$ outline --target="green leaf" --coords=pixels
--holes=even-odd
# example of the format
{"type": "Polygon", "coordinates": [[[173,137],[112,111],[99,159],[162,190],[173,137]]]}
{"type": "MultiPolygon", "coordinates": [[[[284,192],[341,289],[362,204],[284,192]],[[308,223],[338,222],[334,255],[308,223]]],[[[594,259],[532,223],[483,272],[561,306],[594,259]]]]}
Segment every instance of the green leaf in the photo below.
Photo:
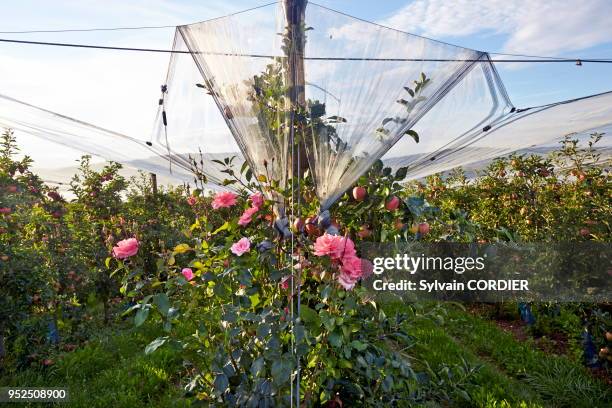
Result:
{"type": "Polygon", "coordinates": [[[274,380],[281,384],[288,382],[291,376],[292,367],[291,366],[291,362],[283,358],[273,362],[271,368],[271,373],[274,380]]]}
{"type": "Polygon", "coordinates": [[[342,336],[338,333],[334,332],[330,334],[328,338],[330,344],[335,347],[337,348],[341,347],[342,343],[342,336]]]}
{"type": "Polygon", "coordinates": [[[241,167],[240,172],[240,173],[244,173],[248,168],[248,162],[245,160],[241,167]]]}
{"type": "Polygon", "coordinates": [[[264,341],[266,336],[270,334],[271,333],[271,329],[269,325],[267,324],[260,324],[257,328],[256,333],[257,337],[262,341],[264,341]]]}
{"type": "Polygon", "coordinates": [[[342,360],[339,360],[338,365],[340,368],[347,369],[351,369],[353,368],[353,364],[349,361],[344,359],[340,359],[342,360]]]}
{"type": "Polygon", "coordinates": [[[145,349],[145,354],[148,354],[147,355],[152,353],[165,343],[168,339],[168,337],[159,337],[147,345],[145,349]]]}
{"type": "Polygon", "coordinates": [[[321,291],[321,299],[323,300],[327,300],[331,294],[332,292],[332,288],[330,285],[326,285],[321,291]]]}
{"type": "Polygon", "coordinates": [[[312,309],[306,305],[302,304],[300,307],[300,317],[302,321],[308,325],[321,326],[321,321],[319,315],[312,309]]]}
{"type": "Polygon", "coordinates": [[[411,129],[409,129],[404,133],[410,136],[414,139],[416,143],[420,143],[418,142],[420,141],[419,136],[417,132],[411,129]]]}
{"type": "Polygon", "coordinates": [[[110,268],[110,263],[112,259],[112,257],[107,257],[105,260],[105,264],[106,268],[110,268]]]}
{"type": "Polygon", "coordinates": [[[140,308],[136,314],[134,320],[134,322],[136,326],[137,327],[141,326],[146,320],[149,314],[149,305],[145,305],[145,306],[140,308]]]}
{"type": "Polygon", "coordinates": [[[328,117],[328,120],[332,122],[342,123],[346,123],[347,121],[345,118],[335,115],[328,117]]]}
{"type": "Polygon", "coordinates": [[[395,174],[395,179],[398,180],[402,180],[406,177],[407,173],[407,167],[402,167],[398,169],[395,174]]]}
{"type": "Polygon", "coordinates": [[[413,96],[415,95],[413,90],[412,89],[408,87],[404,87],[405,90],[409,93],[411,97],[415,97],[413,96]]]}
{"type": "Polygon", "coordinates": [[[357,340],[353,340],[351,343],[351,346],[358,351],[363,351],[367,348],[367,344],[364,343],[357,340]]]}
{"type": "Polygon", "coordinates": [[[214,231],[213,230],[212,235],[215,235],[220,232],[226,230],[230,227],[230,225],[229,221],[226,221],[225,223],[214,231]]]}
{"type": "Polygon", "coordinates": [[[155,295],[154,294],[153,301],[154,303],[157,307],[160,313],[165,316],[167,315],[170,307],[170,302],[168,297],[166,293],[159,293],[155,295]]]}
{"type": "Polygon", "coordinates": [[[263,373],[265,366],[265,360],[263,356],[260,356],[253,362],[250,368],[250,372],[254,377],[258,377],[259,375],[263,373]]]}

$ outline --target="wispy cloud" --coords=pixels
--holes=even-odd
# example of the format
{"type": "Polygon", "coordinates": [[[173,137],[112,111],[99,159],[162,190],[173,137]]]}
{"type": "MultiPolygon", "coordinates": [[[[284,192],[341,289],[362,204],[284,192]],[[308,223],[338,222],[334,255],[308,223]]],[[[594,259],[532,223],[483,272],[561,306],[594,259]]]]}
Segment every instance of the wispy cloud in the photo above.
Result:
{"type": "Polygon", "coordinates": [[[508,36],[503,48],[507,52],[513,52],[554,55],[566,55],[570,52],[588,48],[612,41],[612,25],[609,20],[612,10],[612,2],[608,0],[587,0],[578,2],[574,0],[545,1],[521,0],[516,1],[498,0],[476,1],[468,0],[415,0],[384,21],[389,26],[435,38],[453,38],[488,32],[508,36]]]}

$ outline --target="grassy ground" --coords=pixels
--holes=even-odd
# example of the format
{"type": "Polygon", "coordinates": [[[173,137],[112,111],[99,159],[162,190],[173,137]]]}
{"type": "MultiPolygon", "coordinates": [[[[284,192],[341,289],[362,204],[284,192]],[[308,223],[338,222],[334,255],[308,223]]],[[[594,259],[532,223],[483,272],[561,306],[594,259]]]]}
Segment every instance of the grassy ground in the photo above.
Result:
{"type": "MultiPolygon", "coordinates": [[[[414,325],[412,335],[416,340],[416,345],[410,352],[414,357],[414,365],[418,368],[426,362],[433,367],[449,364],[460,364],[463,358],[472,364],[482,366],[476,377],[476,383],[480,386],[471,388],[472,406],[483,407],[599,407],[612,407],[612,391],[605,385],[591,376],[583,366],[565,357],[548,355],[537,349],[534,344],[517,341],[512,335],[501,330],[493,323],[472,315],[453,305],[442,307],[443,321],[437,322],[431,319],[419,319],[414,325]]],[[[402,308],[397,305],[387,307],[390,313],[402,308]]]]}
{"type": "MultiPolygon", "coordinates": [[[[159,335],[158,330],[145,326],[139,329],[128,328],[118,331],[105,333],[74,352],[65,354],[55,365],[45,369],[28,369],[10,378],[0,378],[0,386],[57,387],[66,387],[69,391],[70,404],[61,405],[78,408],[113,407],[157,407],[186,406],[175,402],[182,393],[179,379],[175,374],[180,371],[182,363],[179,356],[168,348],[162,348],[150,355],[145,355],[143,350],[148,343],[159,335]]],[[[24,404],[23,406],[40,406],[43,404],[24,404]]]]}
{"type": "MultiPolygon", "coordinates": [[[[442,309],[442,320],[419,318],[411,326],[411,334],[415,340],[415,346],[408,350],[417,371],[428,365],[435,370],[446,365],[461,364],[464,359],[472,366],[482,366],[471,381],[476,384],[467,388],[471,402],[464,402],[461,406],[496,408],[577,407],[601,408],[612,407],[612,394],[606,386],[591,377],[584,368],[566,358],[548,355],[528,343],[519,342],[492,323],[470,314],[455,306],[447,306],[442,309]]],[[[62,406],[93,408],[100,407],[127,408],[188,406],[181,398],[184,379],[179,377],[182,365],[179,355],[167,348],[161,348],[151,355],[144,355],[143,348],[161,333],[146,325],[138,330],[130,327],[103,333],[75,352],[65,354],[54,366],[44,369],[29,369],[9,378],[0,378],[0,386],[28,386],[65,387],[69,389],[71,402],[62,406]]],[[[389,314],[404,309],[402,305],[390,305],[385,308],[389,314]]]]}

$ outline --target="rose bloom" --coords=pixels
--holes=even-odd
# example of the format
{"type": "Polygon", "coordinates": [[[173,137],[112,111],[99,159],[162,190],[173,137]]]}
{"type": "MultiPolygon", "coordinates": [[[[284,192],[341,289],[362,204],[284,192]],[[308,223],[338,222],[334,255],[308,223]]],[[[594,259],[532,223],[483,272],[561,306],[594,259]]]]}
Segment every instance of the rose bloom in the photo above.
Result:
{"type": "Polygon", "coordinates": [[[194,206],[197,202],[197,198],[193,196],[191,196],[187,198],[187,202],[190,206],[194,206]]]}
{"type": "Polygon", "coordinates": [[[345,275],[356,281],[356,280],[360,279],[363,275],[362,266],[362,260],[354,255],[349,257],[344,257],[342,260],[341,272],[345,275]]]}
{"type": "Polygon", "coordinates": [[[139,241],[135,238],[130,238],[118,242],[116,246],[112,250],[114,258],[123,259],[128,258],[137,254],[139,247],[139,241]]]}
{"type": "Polygon", "coordinates": [[[1,207],[0,210],[0,214],[10,214],[11,212],[11,208],[7,207],[1,207]]]}
{"type": "Polygon", "coordinates": [[[263,195],[261,193],[258,193],[251,195],[250,198],[253,208],[254,207],[258,209],[263,205],[264,201],[263,195]]]}
{"type": "Polygon", "coordinates": [[[319,256],[323,256],[327,255],[334,259],[339,259],[343,257],[348,257],[355,256],[355,247],[353,241],[349,238],[336,235],[331,235],[326,233],[316,239],[314,246],[314,255],[319,256]]]}
{"type": "Polygon", "coordinates": [[[352,279],[347,275],[343,273],[341,273],[337,278],[338,283],[346,290],[351,290],[354,288],[356,281],[352,279]]]}
{"type": "Polygon", "coordinates": [[[238,242],[234,243],[231,247],[231,252],[238,256],[240,256],[250,250],[250,241],[246,238],[241,238],[238,242]]]}
{"type": "Polygon", "coordinates": [[[237,195],[234,193],[225,191],[227,192],[218,192],[213,199],[212,204],[212,209],[217,209],[226,207],[230,207],[236,204],[237,195]]]}
{"type": "Polygon", "coordinates": [[[251,208],[246,209],[240,218],[238,222],[239,226],[245,226],[251,222],[252,221],[252,217],[258,210],[259,209],[255,207],[251,207],[251,208]]]}
{"type": "Polygon", "coordinates": [[[183,268],[181,273],[187,281],[191,281],[194,277],[195,276],[191,268],[183,268]]]}

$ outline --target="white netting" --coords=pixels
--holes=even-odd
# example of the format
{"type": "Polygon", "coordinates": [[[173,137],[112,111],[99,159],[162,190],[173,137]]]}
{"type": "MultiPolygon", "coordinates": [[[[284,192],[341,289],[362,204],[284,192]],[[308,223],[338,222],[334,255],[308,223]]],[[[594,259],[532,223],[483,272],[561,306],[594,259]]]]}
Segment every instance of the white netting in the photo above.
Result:
{"type": "MultiPolygon", "coordinates": [[[[612,94],[607,93],[576,100],[519,110],[510,101],[489,54],[432,40],[356,19],[312,3],[298,12],[284,8],[284,1],[249,11],[176,28],[171,58],[152,134],[144,131],[134,138],[0,96],[0,124],[74,149],[166,176],[177,182],[192,182],[191,166],[201,165],[211,187],[220,188],[228,174],[214,161],[235,155],[234,168],[237,178],[242,161],[247,160],[254,173],[278,180],[283,187],[297,170],[303,172],[307,164],[314,178],[322,209],[326,209],[378,159],[395,168],[406,166],[409,180],[460,166],[476,166],[503,154],[552,145],[569,133],[582,137],[598,130],[607,134],[599,145],[608,150],[611,142],[607,133],[612,126],[612,94]],[[300,152],[301,166],[294,160],[300,152]]],[[[113,129],[112,116],[106,124],[113,129]]]]}

